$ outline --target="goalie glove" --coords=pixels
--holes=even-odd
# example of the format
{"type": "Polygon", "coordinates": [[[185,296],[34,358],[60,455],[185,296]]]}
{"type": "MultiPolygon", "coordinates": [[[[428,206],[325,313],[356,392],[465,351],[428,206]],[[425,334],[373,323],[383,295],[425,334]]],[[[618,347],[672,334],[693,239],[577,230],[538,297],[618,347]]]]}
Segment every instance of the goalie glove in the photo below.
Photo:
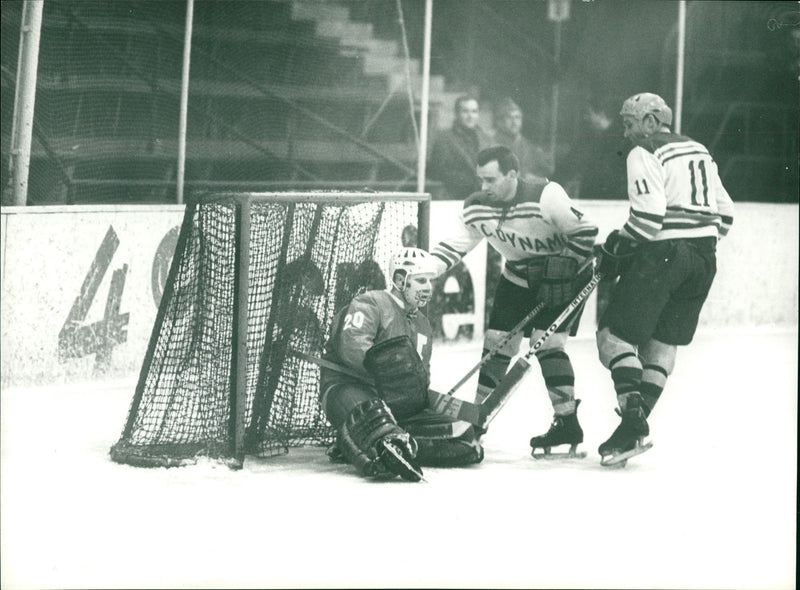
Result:
{"type": "Polygon", "coordinates": [[[416,461],[417,443],[408,433],[398,426],[387,405],[383,400],[376,398],[361,403],[352,410],[338,432],[339,447],[345,459],[356,467],[361,475],[378,479],[391,479],[397,476],[409,481],[421,481],[422,472],[416,461]]]}
{"type": "Polygon", "coordinates": [[[595,246],[594,251],[598,261],[597,266],[598,272],[603,274],[603,277],[607,279],[613,279],[617,277],[625,271],[635,251],[636,245],[634,241],[622,236],[618,230],[614,230],[608,236],[604,244],[595,246]]]}
{"type": "Polygon", "coordinates": [[[428,373],[410,338],[406,335],[389,339],[373,346],[366,353],[363,365],[373,378],[380,397],[387,403],[393,414],[400,421],[427,408],[428,373]]]}

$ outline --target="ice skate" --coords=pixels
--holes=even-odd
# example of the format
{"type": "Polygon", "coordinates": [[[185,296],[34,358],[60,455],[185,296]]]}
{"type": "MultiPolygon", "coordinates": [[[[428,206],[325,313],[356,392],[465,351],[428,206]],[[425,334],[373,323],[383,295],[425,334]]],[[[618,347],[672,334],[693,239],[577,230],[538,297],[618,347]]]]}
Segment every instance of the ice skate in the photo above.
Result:
{"type": "Polygon", "coordinates": [[[645,437],[649,435],[649,426],[638,399],[629,399],[629,407],[620,412],[621,422],[609,439],[600,445],[598,451],[601,456],[601,465],[619,467],[624,467],[628,459],[644,452],[652,447],[652,442],[645,442],[645,437]]]}
{"type": "Polygon", "coordinates": [[[532,457],[538,459],[585,458],[587,453],[577,451],[577,445],[583,442],[583,432],[577,417],[577,410],[580,400],[576,400],[576,411],[570,414],[559,416],[555,416],[548,432],[542,435],[533,437],[529,442],[532,449],[532,457]],[[553,452],[553,447],[560,447],[559,451],[553,452]],[[564,445],[569,445],[569,449],[564,449],[564,445]]]}

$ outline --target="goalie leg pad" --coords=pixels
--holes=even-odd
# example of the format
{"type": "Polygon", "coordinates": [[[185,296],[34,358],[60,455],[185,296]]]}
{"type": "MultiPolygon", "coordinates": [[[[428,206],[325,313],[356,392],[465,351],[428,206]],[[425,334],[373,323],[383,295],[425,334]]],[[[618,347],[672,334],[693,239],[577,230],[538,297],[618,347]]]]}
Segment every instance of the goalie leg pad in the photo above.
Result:
{"type": "Polygon", "coordinates": [[[454,421],[432,411],[427,410],[404,422],[404,426],[418,443],[418,451],[416,459],[420,465],[438,467],[455,467],[464,466],[481,462],[485,454],[479,439],[479,434],[474,426],[464,421],[454,421]]]}
{"type": "Polygon", "coordinates": [[[373,378],[380,396],[399,419],[418,413],[426,407],[429,376],[422,360],[408,336],[402,336],[384,341],[371,347],[365,355],[364,366],[373,378]]]}
{"type": "Polygon", "coordinates": [[[445,439],[433,438],[429,439],[423,438],[418,439],[419,449],[417,460],[419,465],[434,467],[460,467],[480,463],[484,457],[484,450],[474,431],[474,427],[469,425],[469,433],[457,438],[445,439]]]}
{"type": "Polygon", "coordinates": [[[328,420],[335,429],[339,429],[356,406],[375,398],[376,394],[375,390],[361,383],[344,381],[329,386],[323,393],[321,405],[328,420]]]}
{"type": "Polygon", "coordinates": [[[338,445],[345,459],[356,467],[361,475],[382,479],[390,479],[398,475],[405,475],[399,471],[395,461],[387,460],[380,451],[380,443],[385,441],[394,445],[411,465],[416,466],[417,444],[410,434],[398,426],[387,405],[383,400],[375,398],[360,404],[354,408],[338,431],[338,445]]]}

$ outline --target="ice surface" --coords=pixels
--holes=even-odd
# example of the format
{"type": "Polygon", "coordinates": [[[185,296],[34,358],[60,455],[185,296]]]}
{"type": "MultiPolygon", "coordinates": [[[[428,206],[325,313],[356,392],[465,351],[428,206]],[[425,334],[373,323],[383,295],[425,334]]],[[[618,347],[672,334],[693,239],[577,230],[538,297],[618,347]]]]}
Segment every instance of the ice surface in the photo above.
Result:
{"type": "MultiPolygon", "coordinates": [[[[470,469],[425,469],[427,484],[369,482],[356,477],[348,466],[330,464],[320,449],[301,449],[273,459],[248,459],[240,472],[209,463],[177,469],[143,469],[111,463],[107,451],[120,435],[132,394],[132,381],[2,391],[2,588],[156,588],[341,587],[736,588],[795,588],[797,421],[797,332],[733,332],[700,334],[692,345],[681,349],[664,397],[650,421],[654,448],[618,471],[600,467],[597,447],[617,425],[610,377],[598,362],[593,340],[580,338],[571,342],[588,457],[578,462],[535,461],[529,457],[528,438],[547,429],[552,414],[537,366],[498,416],[485,437],[486,460],[470,469]]],[[[441,345],[434,351],[433,386],[445,392],[481,357],[476,346],[441,345]]],[[[474,380],[458,394],[470,398],[474,380]]]]}

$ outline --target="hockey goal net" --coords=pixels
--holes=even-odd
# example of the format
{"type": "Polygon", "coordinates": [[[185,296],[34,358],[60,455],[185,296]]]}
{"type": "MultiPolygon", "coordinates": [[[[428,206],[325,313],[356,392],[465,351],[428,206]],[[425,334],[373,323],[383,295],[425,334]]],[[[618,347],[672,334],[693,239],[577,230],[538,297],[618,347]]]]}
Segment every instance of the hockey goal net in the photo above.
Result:
{"type": "Polygon", "coordinates": [[[427,247],[429,195],[414,193],[286,192],[282,193],[213,194],[196,197],[187,204],[173,260],[124,430],[110,453],[113,461],[140,466],[175,466],[194,462],[204,456],[241,468],[245,455],[268,456],[286,453],[291,447],[330,444],[334,436],[318,402],[318,367],[307,358],[320,356],[334,313],[360,291],[386,287],[390,256],[401,245],[427,247]]]}

